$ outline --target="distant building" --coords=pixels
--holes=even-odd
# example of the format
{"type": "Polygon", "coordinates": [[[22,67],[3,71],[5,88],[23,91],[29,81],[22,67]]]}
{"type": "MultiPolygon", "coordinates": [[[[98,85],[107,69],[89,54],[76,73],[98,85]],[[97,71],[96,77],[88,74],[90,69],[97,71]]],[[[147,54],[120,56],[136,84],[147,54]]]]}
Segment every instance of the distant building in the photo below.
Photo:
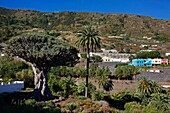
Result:
{"type": "Polygon", "coordinates": [[[103,57],[102,58],[103,62],[112,62],[112,58],[105,56],[103,57]]]}
{"type": "Polygon", "coordinates": [[[133,58],[132,63],[131,65],[138,66],[148,66],[148,67],[152,66],[152,59],[134,59],[133,58]]]}
{"type": "Polygon", "coordinates": [[[160,69],[156,68],[150,68],[146,71],[148,72],[152,72],[159,73],[162,71],[160,69]]]}
{"type": "Polygon", "coordinates": [[[144,36],[143,37],[143,38],[148,40],[152,39],[152,37],[144,36]]]}
{"type": "Polygon", "coordinates": [[[148,45],[141,44],[143,45],[139,46],[143,48],[144,47],[148,47],[148,45]]]}
{"type": "Polygon", "coordinates": [[[103,53],[118,53],[118,51],[114,49],[107,50],[103,48],[101,49],[103,53]]]}
{"type": "Polygon", "coordinates": [[[169,56],[170,54],[170,53],[165,53],[165,56],[169,56]]]}
{"type": "Polygon", "coordinates": [[[131,55],[134,55],[135,57],[135,54],[131,54],[122,53],[118,53],[114,52],[116,53],[111,52],[107,51],[109,52],[96,53],[92,53],[91,51],[90,56],[94,55],[98,55],[98,56],[102,57],[103,62],[121,62],[126,63],[130,61],[129,58],[131,55]]]}
{"type": "Polygon", "coordinates": [[[140,52],[150,52],[154,50],[152,50],[140,50],[140,52]]]}
{"type": "Polygon", "coordinates": [[[163,60],[159,58],[156,58],[152,59],[152,64],[155,65],[160,65],[162,61],[163,60]]]}
{"type": "Polygon", "coordinates": [[[168,59],[165,58],[161,60],[161,64],[168,64],[168,59]]]}

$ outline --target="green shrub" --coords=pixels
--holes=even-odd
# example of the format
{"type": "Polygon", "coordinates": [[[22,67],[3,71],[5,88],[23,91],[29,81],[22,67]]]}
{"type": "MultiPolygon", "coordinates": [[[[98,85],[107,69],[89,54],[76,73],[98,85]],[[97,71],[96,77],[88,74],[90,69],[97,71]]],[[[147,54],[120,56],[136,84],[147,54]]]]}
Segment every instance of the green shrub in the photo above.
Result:
{"type": "Polygon", "coordinates": [[[81,58],[87,58],[87,54],[81,54],[81,58]]]}
{"type": "Polygon", "coordinates": [[[36,104],[36,100],[34,99],[29,99],[25,101],[25,105],[29,105],[34,106],[36,104]]]}
{"type": "Polygon", "coordinates": [[[106,100],[107,101],[111,104],[111,106],[115,107],[115,108],[123,110],[124,109],[124,105],[129,102],[134,102],[132,101],[140,102],[141,101],[139,97],[137,97],[134,93],[127,90],[124,91],[123,91],[116,93],[112,94],[109,96],[108,97],[106,100]]]}
{"type": "Polygon", "coordinates": [[[66,103],[66,107],[65,105],[66,109],[67,109],[72,113],[74,109],[75,110],[78,106],[77,103],[72,102],[67,104],[66,103]]]}
{"type": "Polygon", "coordinates": [[[126,103],[124,107],[125,109],[125,113],[142,113],[143,106],[139,104],[136,102],[128,102],[130,103],[126,103]]]}
{"type": "Polygon", "coordinates": [[[0,74],[3,75],[2,78],[11,78],[16,79],[16,77],[15,73],[17,73],[17,72],[22,70],[23,69],[27,69],[28,67],[29,66],[24,63],[20,61],[12,59],[9,60],[7,57],[7,59],[5,58],[6,56],[2,58],[0,58],[0,60],[3,60],[1,61],[0,62],[0,74]]]}
{"type": "Polygon", "coordinates": [[[105,95],[106,94],[102,91],[94,91],[96,92],[92,93],[92,98],[91,96],[92,100],[99,100],[97,101],[102,100],[103,100],[105,95]]]}
{"type": "MultiPolygon", "coordinates": [[[[82,82],[78,87],[78,89],[77,90],[80,95],[84,95],[85,93],[85,82],[82,82]]],[[[96,88],[92,83],[88,83],[88,96],[91,97],[92,93],[95,92],[96,88]]]]}
{"type": "Polygon", "coordinates": [[[85,100],[88,99],[84,96],[78,96],[77,99],[81,100],[85,100]]]}
{"type": "Polygon", "coordinates": [[[24,82],[24,86],[25,88],[29,87],[30,88],[34,88],[34,75],[32,70],[30,69],[23,69],[23,70],[16,73],[16,79],[19,80],[23,80],[24,82]]]}
{"type": "Polygon", "coordinates": [[[56,78],[50,78],[48,82],[49,87],[52,92],[56,94],[58,91],[63,91],[59,83],[59,80],[56,80],[56,78]]]}

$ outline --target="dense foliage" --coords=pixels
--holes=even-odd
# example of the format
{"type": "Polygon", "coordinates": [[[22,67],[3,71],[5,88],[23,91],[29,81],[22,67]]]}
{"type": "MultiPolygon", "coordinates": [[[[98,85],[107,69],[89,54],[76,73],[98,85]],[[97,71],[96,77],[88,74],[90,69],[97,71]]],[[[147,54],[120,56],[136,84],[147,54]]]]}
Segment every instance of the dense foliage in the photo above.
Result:
{"type": "MultiPolygon", "coordinates": [[[[7,56],[0,57],[0,74],[2,79],[3,77],[4,83],[6,79],[8,81],[9,79],[18,80],[22,78],[22,77],[17,76],[17,73],[21,72],[23,69],[27,69],[29,68],[28,65],[27,65],[24,63],[18,60],[14,59],[12,57],[5,55],[7,56]]],[[[31,77],[31,74],[30,75],[31,77]]]]}
{"type": "Polygon", "coordinates": [[[159,51],[151,51],[149,52],[140,52],[136,54],[136,58],[140,59],[141,58],[145,59],[149,58],[153,59],[154,58],[161,58],[161,55],[159,51]]]}
{"type": "Polygon", "coordinates": [[[136,75],[139,74],[140,71],[138,67],[132,66],[122,65],[121,67],[121,65],[117,67],[114,71],[114,76],[118,78],[119,79],[123,79],[121,78],[126,79],[132,79],[134,75],[134,79],[136,79],[136,75]]]}

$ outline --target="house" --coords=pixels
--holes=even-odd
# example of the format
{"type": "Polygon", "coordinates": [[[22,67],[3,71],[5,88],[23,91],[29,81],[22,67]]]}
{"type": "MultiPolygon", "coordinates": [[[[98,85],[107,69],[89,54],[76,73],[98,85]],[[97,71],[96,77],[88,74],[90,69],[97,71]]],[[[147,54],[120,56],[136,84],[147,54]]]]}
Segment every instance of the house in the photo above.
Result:
{"type": "Polygon", "coordinates": [[[153,37],[143,36],[144,39],[151,40],[152,38],[153,37]]]}
{"type": "Polygon", "coordinates": [[[165,58],[161,60],[161,64],[168,64],[168,59],[165,58]]]}
{"type": "Polygon", "coordinates": [[[150,52],[154,50],[152,50],[140,50],[140,52],[150,52]]]}
{"type": "Polygon", "coordinates": [[[152,59],[152,64],[155,65],[160,65],[162,61],[163,60],[159,58],[156,58],[152,59]]]}
{"type": "Polygon", "coordinates": [[[143,44],[142,43],[140,47],[144,48],[145,47],[149,47],[149,45],[143,44]]]}
{"type": "Polygon", "coordinates": [[[152,72],[159,73],[162,71],[160,69],[156,68],[150,68],[146,71],[148,72],[152,72]]]}
{"type": "Polygon", "coordinates": [[[170,54],[170,53],[165,53],[165,56],[169,56],[170,54]]]}
{"type": "Polygon", "coordinates": [[[102,58],[103,62],[112,62],[112,58],[110,57],[105,56],[103,57],[102,58]]]}
{"type": "Polygon", "coordinates": [[[118,53],[118,51],[114,49],[108,50],[107,50],[103,48],[101,49],[103,53],[118,53]]]}
{"type": "Polygon", "coordinates": [[[116,52],[118,51],[114,49],[106,50],[104,48],[100,49],[104,52],[97,52],[99,53],[93,52],[95,53],[91,52],[90,51],[90,56],[97,55],[101,57],[104,63],[105,62],[119,62],[126,63],[130,61],[129,58],[131,55],[135,56],[135,54],[120,53],[116,52]]]}
{"type": "Polygon", "coordinates": [[[148,67],[152,66],[152,59],[133,59],[132,61],[132,65],[137,66],[148,66],[148,67]]]}

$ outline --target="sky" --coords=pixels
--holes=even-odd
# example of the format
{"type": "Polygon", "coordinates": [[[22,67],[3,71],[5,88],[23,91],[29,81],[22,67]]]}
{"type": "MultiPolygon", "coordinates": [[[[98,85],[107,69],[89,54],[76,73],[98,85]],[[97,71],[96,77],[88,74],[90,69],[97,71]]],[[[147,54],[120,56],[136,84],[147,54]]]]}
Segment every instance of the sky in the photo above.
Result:
{"type": "Polygon", "coordinates": [[[57,12],[66,11],[85,12],[92,12],[111,13],[130,14],[134,14],[138,15],[149,16],[160,19],[163,19],[170,20],[170,0],[0,0],[0,7],[3,7],[13,9],[27,9],[40,11],[45,12],[57,12]]]}

